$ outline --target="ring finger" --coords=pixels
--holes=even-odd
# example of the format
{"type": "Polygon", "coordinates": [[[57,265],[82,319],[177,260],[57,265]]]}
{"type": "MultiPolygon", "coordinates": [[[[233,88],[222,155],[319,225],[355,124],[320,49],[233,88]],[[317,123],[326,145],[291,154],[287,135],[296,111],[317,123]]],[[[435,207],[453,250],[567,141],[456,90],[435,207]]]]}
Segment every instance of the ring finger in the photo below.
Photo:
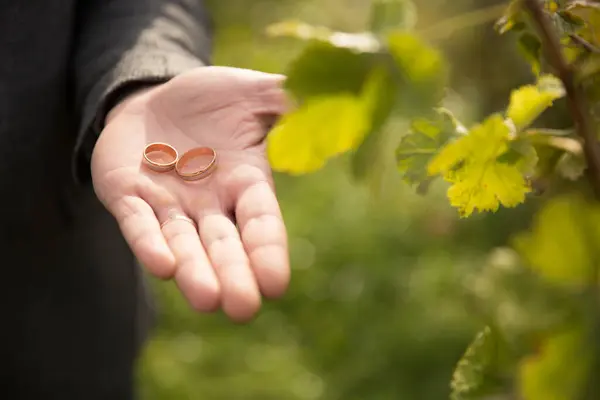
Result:
{"type": "Polygon", "coordinates": [[[193,219],[189,218],[170,194],[157,185],[141,194],[154,210],[161,227],[162,232],[175,258],[176,266],[174,278],[180,290],[194,309],[203,312],[209,312],[217,309],[220,301],[220,287],[216,276],[211,266],[205,250],[199,238],[198,231],[193,219]]]}
{"type": "Polygon", "coordinates": [[[220,282],[222,295],[222,308],[231,319],[242,322],[251,319],[260,307],[261,302],[259,289],[237,229],[231,219],[219,211],[208,212],[205,210],[199,218],[199,229],[201,239],[207,251],[212,264],[220,282]]]}

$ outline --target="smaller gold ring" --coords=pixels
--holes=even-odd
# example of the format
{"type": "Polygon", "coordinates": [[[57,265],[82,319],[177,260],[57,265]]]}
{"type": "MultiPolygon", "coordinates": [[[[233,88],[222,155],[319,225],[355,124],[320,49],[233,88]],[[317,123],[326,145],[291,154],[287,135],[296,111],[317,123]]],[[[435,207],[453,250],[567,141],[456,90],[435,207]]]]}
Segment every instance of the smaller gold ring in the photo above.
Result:
{"type": "Polygon", "coordinates": [[[193,225],[195,230],[196,228],[196,223],[190,218],[182,214],[176,213],[172,212],[174,213],[169,213],[168,219],[164,221],[160,226],[161,230],[167,223],[177,220],[180,220],[185,221],[193,225]]]}
{"type": "Polygon", "coordinates": [[[172,170],[175,166],[179,158],[177,150],[172,146],[168,144],[159,142],[155,142],[147,145],[143,152],[143,157],[145,162],[148,167],[154,171],[159,172],[166,172],[172,170]],[[160,162],[153,160],[149,155],[154,152],[159,152],[168,155],[172,160],[165,162],[160,162]]]}
{"type": "Polygon", "coordinates": [[[185,181],[193,181],[206,178],[214,171],[217,163],[217,155],[215,150],[210,147],[196,147],[184,153],[176,162],[175,169],[178,175],[185,181]],[[183,172],[183,168],[193,159],[202,156],[207,156],[207,155],[211,157],[209,163],[205,166],[199,169],[194,170],[190,172],[183,172]]]}

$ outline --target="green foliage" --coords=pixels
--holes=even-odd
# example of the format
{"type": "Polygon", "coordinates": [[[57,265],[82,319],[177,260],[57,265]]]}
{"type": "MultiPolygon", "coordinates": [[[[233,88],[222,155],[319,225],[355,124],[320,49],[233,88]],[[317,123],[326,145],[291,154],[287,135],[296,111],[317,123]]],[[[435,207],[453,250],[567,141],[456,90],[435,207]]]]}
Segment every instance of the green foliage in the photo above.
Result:
{"type": "Polygon", "coordinates": [[[452,391],[451,400],[465,400],[478,399],[502,393],[505,383],[502,377],[502,372],[497,368],[501,363],[499,359],[505,357],[505,345],[498,332],[489,327],[485,327],[475,338],[468,348],[457,366],[451,383],[452,391]]]}
{"type": "MultiPolygon", "coordinates": [[[[492,113],[484,121],[467,128],[443,106],[447,76],[445,61],[438,51],[426,43],[412,30],[416,21],[413,6],[406,1],[374,1],[370,33],[352,34],[328,32],[322,28],[287,29],[297,37],[314,41],[290,68],[290,92],[301,101],[300,108],[276,127],[269,142],[269,157],[275,169],[299,174],[313,172],[334,156],[359,149],[362,160],[384,154],[369,138],[380,138],[386,117],[406,120],[410,131],[399,140],[395,153],[397,168],[404,181],[424,192],[434,178],[441,177],[450,184],[446,196],[463,218],[480,211],[498,211],[501,205],[510,209],[526,201],[536,179],[579,181],[588,169],[585,147],[597,145],[578,140],[583,119],[594,116],[595,103],[600,101],[600,90],[593,89],[599,75],[600,3],[589,1],[549,1],[513,0],[496,26],[500,34],[516,33],[517,46],[537,78],[536,82],[513,89],[505,113],[492,113]],[[566,130],[531,127],[556,102],[567,95],[575,126],[566,130]],[[367,85],[371,70],[384,71],[378,85],[367,85]],[[312,109],[316,98],[332,107],[320,114],[312,109]],[[325,121],[324,114],[341,116],[337,122],[325,121]],[[333,84],[330,76],[336,72],[341,78],[333,84]],[[312,157],[319,160],[311,163],[298,160],[312,157]],[[354,101],[351,108],[349,98],[372,100],[354,101]],[[316,47],[323,51],[318,61],[316,47]],[[336,103],[343,97],[349,104],[336,103]],[[581,90],[585,99],[574,93],[581,90]]],[[[598,302],[600,226],[600,208],[582,194],[566,194],[550,199],[538,213],[531,232],[515,236],[512,249],[499,252],[474,282],[477,309],[489,326],[479,333],[458,364],[452,382],[452,399],[483,399],[516,395],[525,400],[572,400],[597,398],[600,392],[589,378],[600,371],[594,370],[596,351],[587,352],[591,329],[600,317],[598,302]]],[[[566,191],[577,193],[577,186],[566,191]]]]}
{"type": "MultiPolygon", "coordinates": [[[[525,400],[596,398],[582,397],[592,373],[598,344],[589,342],[588,334],[598,318],[598,305],[594,303],[591,311],[586,309],[587,301],[586,292],[591,279],[596,280],[594,276],[600,238],[598,224],[600,220],[600,206],[578,195],[562,195],[548,202],[538,213],[531,232],[519,235],[514,241],[515,251],[505,250],[496,253],[483,273],[471,282],[478,306],[476,310],[496,328],[486,328],[486,346],[482,345],[482,335],[478,336],[458,365],[453,384],[453,392],[456,399],[471,398],[486,398],[490,388],[498,389],[498,380],[502,378],[501,393],[517,392],[525,400]],[[499,351],[500,356],[495,355],[492,350],[499,351]]],[[[599,394],[597,386],[592,393],[599,394]]]]}
{"type": "Polygon", "coordinates": [[[438,117],[434,122],[426,119],[417,119],[412,121],[409,134],[403,137],[399,145],[396,150],[396,157],[398,169],[406,182],[410,184],[423,184],[428,182],[429,177],[428,170],[428,166],[433,157],[437,155],[442,147],[453,137],[459,134],[457,127],[447,114],[438,117]]]}
{"type": "Polygon", "coordinates": [[[400,98],[399,105],[400,111],[410,116],[429,113],[431,108],[439,104],[442,100],[447,77],[445,62],[437,50],[429,46],[420,38],[414,34],[403,32],[389,33],[387,45],[395,63],[396,70],[400,76],[400,80],[398,89],[400,98]]]}
{"type": "Polygon", "coordinates": [[[519,132],[531,125],[547,108],[551,107],[554,101],[564,96],[565,92],[561,82],[557,79],[551,76],[544,76],[539,79],[536,85],[526,85],[512,92],[509,105],[507,112],[507,116],[513,123],[519,132]]]}
{"type": "MultiPolygon", "coordinates": [[[[280,121],[269,143],[269,158],[274,171],[304,173],[312,172],[324,165],[326,161],[342,152],[360,149],[366,134],[379,135],[387,118],[393,113],[400,113],[404,115],[429,114],[432,108],[441,102],[446,81],[446,68],[441,54],[408,29],[412,26],[410,14],[415,5],[407,1],[380,1],[374,3],[371,22],[376,29],[376,34],[339,32],[294,21],[286,21],[272,25],[267,29],[270,36],[288,36],[308,41],[306,48],[290,65],[287,72],[287,88],[299,103],[298,109],[289,117],[280,121]],[[338,138],[329,149],[317,146],[299,156],[303,160],[292,168],[288,156],[296,147],[299,140],[320,141],[322,129],[308,129],[318,111],[310,112],[318,97],[317,105],[324,96],[336,97],[341,95],[366,96],[370,100],[362,101],[362,109],[354,108],[353,112],[362,116],[356,118],[362,121],[367,120],[368,127],[364,133],[364,124],[353,123],[354,128],[345,131],[344,126],[330,126],[327,130],[332,137],[341,138],[350,146],[340,147],[338,138]],[[321,160],[313,163],[305,159],[321,160]],[[390,15],[399,20],[389,19],[390,15]]],[[[375,140],[359,150],[357,164],[364,165],[367,158],[378,159],[380,149],[375,140]]]]}
{"type": "Polygon", "coordinates": [[[329,158],[354,148],[361,143],[369,127],[370,117],[361,97],[345,94],[341,94],[320,98],[312,98],[305,103],[303,107],[285,117],[281,122],[271,133],[268,151],[269,157],[278,170],[296,174],[311,172],[321,168],[329,158]],[[286,157],[278,158],[283,153],[286,157]],[[334,114],[338,118],[330,118],[334,114]]]}
{"type": "MultiPolygon", "coordinates": [[[[344,18],[322,27],[318,12],[313,12],[316,24],[305,23],[300,7],[287,10],[300,18],[269,25],[267,32],[290,63],[273,55],[265,65],[285,66],[287,88],[298,107],[280,120],[268,136],[267,151],[274,170],[303,178],[278,177],[278,188],[291,234],[293,262],[296,268],[291,298],[259,318],[254,328],[230,333],[231,327],[197,321],[195,315],[181,312],[195,332],[203,332],[203,341],[193,335],[167,340],[168,332],[161,333],[146,369],[150,386],[155,378],[175,389],[164,398],[360,400],[364,399],[543,400],[595,400],[600,398],[600,343],[597,339],[600,331],[600,207],[592,189],[597,185],[590,157],[597,142],[583,139],[582,126],[589,125],[600,134],[600,2],[587,0],[511,0],[494,27],[507,43],[512,37],[528,76],[496,84],[496,78],[514,75],[517,63],[504,51],[480,64],[462,60],[451,76],[446,52],[426,40],[423,15],[436,6],[423,6],[406,0],[373,0],[368,18],[354,17],[354,29],[348,29],[344,18]],[[486,90],[466,104],[476,117],[462,110],[456,96],[457,77],[485,68],[492,71],[497,63],[500,73],[480,80],[500,88],[502,99],[485,108],[486,90]],[[340,168],[351,166],[351,177],[379,188],[386,178],[386,165],[392,164],[402,180],[425,197],[412,196],[402,184],[392,189],[402,194],[370,207],[363,192],[353,187],[340,168]],[[465,250],[476,243],[481,247],[499,246],[485,262],[465,250]],[[179,351],[181,363],[173,361],[180,345],[186,349],[204,346],[203,352],[179,351]],[[550,32],[544,32],[532,7],[538,7],[550,32]],[[472,318],[482,329],[463,353],[474,330],[472,318]],[[451,208],[443,208],[435,201],[445,193],[451,208]],[[201,372],[186,369],[180,364],[202,364],[201,372]],[[297,55],[286,53],[291,44],[303,46],[297,55]],[[211,382],[191,383],[202,373],[211,382]],[[483,212],[480,218],[456,221],[483,212]],[[466,264],[483,265],[473,272],[466,264]],[[556,53],[567,65],[556,64],[556,53]],[[510,241],[501,232],[511,231],[510,241]]],[[[249,42],[235,48],[248,60],[249,42]]],[[[283,2],[266,0],[267,8],[283,2]]],[[[312,3],[319,13],[324,2],[312,3]]],[[[479,51],[487,50],[488,36],[479,51]]],[[[340,0],[336,9],[348,6],[340,0]]]]}
{"type": "Polygon", "coordinates": [[[433,175],[441,175],[453,185],[448,189],[448,197],[452,206],[457,207],[462,216],[468,216],[477,210],[488,211],[496,211],[501,204],[508,207],[512,207],[523,202],[530,189],[522,174],[520,158],[506,162],[501,157],[510,151],[511,132],[501,115],[495,114],[479,125],[470,130],[468,134],[445,146],[428,165],[428,174],[433,175]]]}
{"type": "Polygon", "coordinates": [[[585,286],[595,274],[596,262],[599,258],[598,244],[600,244],[600,208],[579,197],[561,197],[555,199],[539,212],[535,221],[532,233],[519,235],[514,239],[516,247],[524,257],[528,265],[544,278],[562,285],[570,285],[585,286]]]}
{"type": "Polygon", "coordinates": [[[587,345],[586,331],[576,325],[567,330],[558,332],[543,339],[538,353],[524,359],[519,369],[519,377],[522,384],[520,391],[521,396],[525,400],[545,399],[550,400],[575,399],[582,398],[585,392],[585,388],[591,369],[592,356],[587,345]]]}

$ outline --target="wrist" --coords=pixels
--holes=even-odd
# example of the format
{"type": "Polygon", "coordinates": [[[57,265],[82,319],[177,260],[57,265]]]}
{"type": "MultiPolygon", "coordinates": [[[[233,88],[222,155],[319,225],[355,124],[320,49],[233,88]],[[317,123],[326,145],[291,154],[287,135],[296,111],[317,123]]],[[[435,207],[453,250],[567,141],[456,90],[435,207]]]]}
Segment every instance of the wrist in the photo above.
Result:
{"type": "Polygon", "coordinates": [[[115,93],[106,108],[107,111],[102,122],[102,127],[108,125],[111,121],[125,110],[130,110],[137,107],[149,94],[154,89],[160,84],[158,83],[135,83],[122,88],[115,93]]]}

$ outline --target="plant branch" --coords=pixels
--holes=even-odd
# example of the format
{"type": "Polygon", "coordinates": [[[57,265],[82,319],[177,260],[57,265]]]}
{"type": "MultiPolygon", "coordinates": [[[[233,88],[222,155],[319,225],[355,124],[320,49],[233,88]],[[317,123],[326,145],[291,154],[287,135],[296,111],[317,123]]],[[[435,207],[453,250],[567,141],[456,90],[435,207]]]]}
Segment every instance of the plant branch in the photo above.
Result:
{"type": "Polygon", "coordinates": [[[581,37],[574,34],[570,34],[569,37],[572,41],[583,48],[587,51],[591,53],[600,54],[600,49],[587,41],[581,37]]]}
{"type": "Polygon", "coordinates": [[[564,57],[558,36],[544,11],[542,3],[538,0],[523,0],[523,4],[529,13],[539,32],[542,39],[543,47],[550,63],[556,71],[565,88],[569,109],[575,124],[576,131],[583,141],[583,150],[588,166],[586,171],[592,187],[597,198],[600,199],[600,148],[597,143],[596,134],[590,115],[586,97],[575,83],[574,72],[564,57]]]}

